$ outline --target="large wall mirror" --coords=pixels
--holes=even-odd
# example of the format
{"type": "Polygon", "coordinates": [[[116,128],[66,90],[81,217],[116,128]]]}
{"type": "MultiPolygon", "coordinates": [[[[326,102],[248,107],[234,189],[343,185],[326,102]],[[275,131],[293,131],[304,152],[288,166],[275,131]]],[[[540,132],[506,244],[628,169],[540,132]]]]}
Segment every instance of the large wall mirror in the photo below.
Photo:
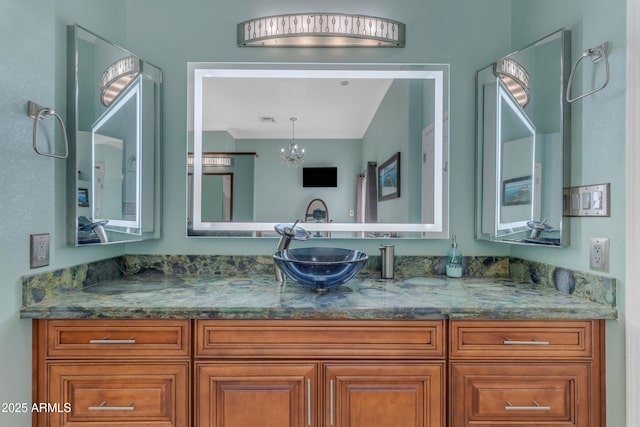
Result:
{"type": "Polygon", "coordinates": [[[188,236],[239,237],[274,236],[274,224],[301,220],[303,227],[318,237],[347,238],[448,238],[448,157],[449,70],[447,65],[415,64],[249,64],[189,63],[187,161],[188,205],[187,232],[188,236]],[[308,213],[309,203],[320,200],[325,208],[308,213]]]}
{"type": "Polygon", "coordinates": [[[570,144],[570,119],[569,106],[564,95],[570,57],[570,36],[567,31],[561,30],[501,59],[477,72],[477,166],[476,235],[478,239],[521,244],[561,247],[568,245],[568,225],[563,219],[563,188],[569,186],[570,144]]]}
{"type": "Polygon", "coordinates": [[[162,71],[128,51],[77,25],[68,26],[68,117],[71,149],[68,164],[68,242],[74,245],[106,244],[157,238],[160,234],[160,204],[161,92],[162,71]]]}

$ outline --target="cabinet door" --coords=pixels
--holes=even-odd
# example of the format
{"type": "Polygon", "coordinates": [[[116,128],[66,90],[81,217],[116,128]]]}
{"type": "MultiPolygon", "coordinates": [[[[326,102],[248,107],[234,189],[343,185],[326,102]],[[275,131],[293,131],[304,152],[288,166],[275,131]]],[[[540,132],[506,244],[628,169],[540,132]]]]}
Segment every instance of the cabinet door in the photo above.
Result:
{"type": "Polygon", "coordinates": [[[313,427],[317,425],[317,364],[308,362],[294,363],[250,363],[196,362],[195,427],[313,427]]]}
{"type": "Polygon", "coordinates": [[[368,362],[354,363],[328,363],[324,365],[324,425],[339,427],[444,427],[445,387],[443,363],[419,363],[368,362]]]}
{"type": "Polygon", "coordinates": [[[598,425],[597,417],[590,417],[590,393],[591,387],[589,377],[590,367],[588,363],[558,363],[554,364],[532,363],[527,364],[465,363],[453,363],[451,367],[451,427],[485,426],[500,427],[538,427],[542,425],[549,427],[585,427],[598,425]]]}

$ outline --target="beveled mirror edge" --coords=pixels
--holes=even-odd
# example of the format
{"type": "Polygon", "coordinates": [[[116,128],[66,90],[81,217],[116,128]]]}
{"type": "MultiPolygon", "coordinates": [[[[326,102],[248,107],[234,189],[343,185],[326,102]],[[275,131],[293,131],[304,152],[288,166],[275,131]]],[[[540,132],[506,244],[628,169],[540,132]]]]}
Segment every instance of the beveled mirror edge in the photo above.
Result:
{"type": "MultiPolygon", "coordinates": [[[[415,67],[423,67],[422,72],[427,72],[424,68],[429,66],[441,68],[436,72],[442,74],[438,83],[441,87],[443,98],[442,102],[443,108],[436,115],[434,121],[443,123],[438,132],[441,136],[442,145],[437,153],[442,153],[442,160],[439,164],[442,169],[442,188],[438,191],[434,191],[434,197],[440,194],[442,213],[436,215],[438,219],[437,224],[354,223],[332,223],[328,224],[306,223],[305,227],[310,231],[323,232],[339,231],[356,233],[354,236],[343,236],[339,238],[355,239],[386,238],[385,231],[413,233],[409,236],[396,236],[405,239],[449,239],[449,174],[448,170],[449,160],[449,136],[450,64],[401,63],[237,63],[191,62],[187,64],[188,78],[187,151],[188,153],[189,133],[193,124],[188,117],[192,117],[196,102],[200,102],[195,88],[199,85],[198,80],[204,76],[202,67],[216,67],[226,73],[229,69],[244,68],[249,70],[262,69],[327,70],[332,71],[338,69],[346,72],[382,69],[393,70],[409,67],[413,72],[415,67]],[[366,232],[380,232],[380,235],[364,237],[358,236],[366,232]]],[[[222,237],[249,238],[270,233],[278,222],[218,223],[197,221],[198,229],[187,226],[186,237],[222,237]],[[235,231],[252,233],[249,235],[229,235],[235,231]],[[221,235],[215,235],[219,231],[221,235]]],[[[194,176],[201,167],[197,159],[202,150],[194,147],[194,176]]],[[[194,179],[194,194],[199,188],[198,179],[194,179]]],[[[198,139],[194,136],[194,142],[198,139]]]]}
{"type": "MultiPolygon", "coordinates": [[[[476,124],[475,131],[476,137],[475,174],[476,178],[475,197],[474,226],[476,239],[514,245],[557,248],[564,248],[570,246],[570,225],[568,219],[562,211],[560,218],[560,245],[549,245],[520,241],[519,242],[493,238],[489,235],[482,232],[482,163],[481,158],[483,154],[481,149],[483,145],[480,133],[479,88],[479,74],[499,60],[510,57],[527,49],[558,37],[561,41],[562,50],[560,58],[561,75],[560,86],[560,110],[562,118],[562,149],[563,161],[562,186],[563,190],[571,186],[571,105],[564,96],[571,66],[571,31],[561,28],[535,41],[492,62],[476,71],[475,98],[475,118],[476,124]]],[[[569,201],[562,200],[560,206],[569,201]]]]}
{"type": "Polygon", "coordinates": [[[76,151],[77,141],[77,96],[78,92],[77,85],[77,56],[75,53],[78,49],[77,37],[78,25],[68,25],[66,35],[67,39],[66,71],[66,93],[67,105],[66,103],[67,136],[69,144],[69,154],[67,159],[66,178],[67,193],[66,196],[66,217],[67,239],[68,244],[78,247],[77,231],[78,225],[76,204],[77,205],[76,185],[78,167],[76,151]]]}

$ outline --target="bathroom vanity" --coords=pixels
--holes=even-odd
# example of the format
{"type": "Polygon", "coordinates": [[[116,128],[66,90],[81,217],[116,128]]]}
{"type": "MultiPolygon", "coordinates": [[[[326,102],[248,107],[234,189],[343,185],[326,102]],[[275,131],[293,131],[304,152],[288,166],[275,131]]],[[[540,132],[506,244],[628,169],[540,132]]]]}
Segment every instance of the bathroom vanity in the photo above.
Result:
{"type": "Polygon", "coordinates": [[[125,421],[147,426],[250,426],[261,425],[294,426],[467,426],[485,424],[507,426],[547,425],[554,426],[604,426],[603,320],[230,320],[226,319],[170,320],[34,320],[34,401],[71,403],[71,412],[36,414],[38,426],[99,425],[107,421],[125,421]]]}
{"type": "Polygon", "coordinates": [[[207,427],[272,425],[279,426],[507,426],[604,426],[604,321],[616,317],[615,308],[556,291],[503,278],[469,277],[457,280],[440,277],[385,280],[359,277],[326,294],[316,294],[291,282],[281,287],[271,277],[170,277],[154,274],[111,280],[25,304],[21,316],[33,318],[34,402],[71,403],[71,412],[34,413],[34,426],[98,426],[118,420],[143,426],[182,426],[207,427]]]}

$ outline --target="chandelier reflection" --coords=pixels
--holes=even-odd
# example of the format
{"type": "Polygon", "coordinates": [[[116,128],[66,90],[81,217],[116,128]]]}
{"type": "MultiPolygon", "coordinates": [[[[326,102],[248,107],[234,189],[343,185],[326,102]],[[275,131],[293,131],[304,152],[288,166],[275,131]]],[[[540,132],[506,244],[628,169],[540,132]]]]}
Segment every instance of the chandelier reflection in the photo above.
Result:
{"type": "Polygon", "coordinates": [[[299,146],[295,139],[295,121],[297,121],[297,117],[291,117],[290,119],[292,123],[292,138],[288,148],[282,147],[281,150],[281,162],[285,163],[289,166],[301,167],[304,162],[304,157],[305,153],[304,148],[299,146]]]}

